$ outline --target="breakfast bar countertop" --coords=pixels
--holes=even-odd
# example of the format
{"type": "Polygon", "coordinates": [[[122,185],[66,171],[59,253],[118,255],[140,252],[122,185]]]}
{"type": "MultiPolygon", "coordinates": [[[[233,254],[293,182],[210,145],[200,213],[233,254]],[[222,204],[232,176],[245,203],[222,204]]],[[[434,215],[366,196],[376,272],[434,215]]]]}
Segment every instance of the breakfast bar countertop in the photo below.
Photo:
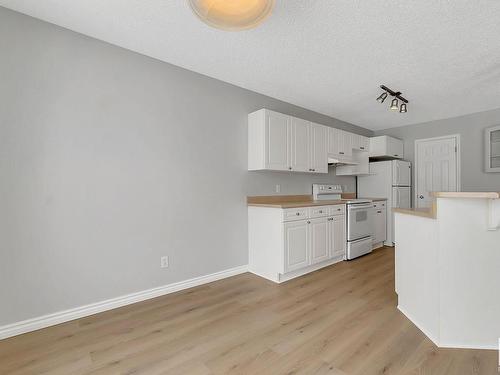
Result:
{"type": "Polygon", "coordinates": [[[435,198],[430,208],[411,208],[407,209],[399,208],[393,208],[393,212],[416,216],[425,217],[433,219],[436,219],[437,215],[437,207],[436,198],[447,198],[470,199],[500,199],[500,192],[434,192],[430,194],[435,198]]]}
{"type": "Polygon", "coordinates": [[[435,192],[431,194],[436,198],[467,198],[488,199],[500,199],[500,192],[435,192]]]}
{"type": "Polygon", "coordinates": [[[393,212],[398,213],[406,214],[416,216],[424,217],[432,219],[436,219],[436,212],[435,205],[432,206],[434,207],[428,208],[393,208],[393,212]]]}

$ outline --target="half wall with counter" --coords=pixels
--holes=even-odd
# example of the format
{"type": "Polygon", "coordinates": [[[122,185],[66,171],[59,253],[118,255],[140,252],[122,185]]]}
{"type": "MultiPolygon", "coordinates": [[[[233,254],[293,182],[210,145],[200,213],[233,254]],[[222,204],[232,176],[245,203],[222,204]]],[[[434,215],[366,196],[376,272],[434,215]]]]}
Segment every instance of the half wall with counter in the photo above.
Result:
{"type": "Polygon", "coordinates": [[[435,193],[436,202],[433,208],[426,211],[420,210],[395,209],[395,237],[396,245],[395,262],[396,291],[398,295],[398,308],[432,340],[438,347],[489,349],[497,349],[500,336],[500,192],[470,193],[435,193]]]}

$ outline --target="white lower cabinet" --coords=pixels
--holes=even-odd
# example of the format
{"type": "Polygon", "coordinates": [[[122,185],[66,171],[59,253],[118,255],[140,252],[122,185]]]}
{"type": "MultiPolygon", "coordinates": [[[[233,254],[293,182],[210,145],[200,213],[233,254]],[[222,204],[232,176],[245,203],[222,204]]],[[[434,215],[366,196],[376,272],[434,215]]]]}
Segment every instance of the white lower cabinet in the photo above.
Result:
{"type": "Polygon", "coordinates": [[[285,260],[285,272],[289,272],[308,266],[310,263],[308,251],[309,247],[310,229],[308,221],[292,221],[284,224],[285,260]]]}
{"type": "Polygon", "coordinates": [[[311,264],[319,263],[329,259],[330,258],[329,241],[329,223],[328,218],[324,217],[322,218],[312,219],[309,221],[310,231],[310,240],[311,260],[311,264]]]}
{"type": "Polygon", "coordinates": [[[248,210],[249,218],[249,271],[275,282],[281,282],[308,273],[345,259],[346,234],[345,205],[331,206],[311,207],[292,209],[286,209],[250,206],[248,210]]]}
{"type": "Polygon", "coordinates": [[[335,257],[342,256],[342,260],[345,258],[346,246],[346,226],[345,215],[329,218],[329,248],[331,257],[335,257]]]}

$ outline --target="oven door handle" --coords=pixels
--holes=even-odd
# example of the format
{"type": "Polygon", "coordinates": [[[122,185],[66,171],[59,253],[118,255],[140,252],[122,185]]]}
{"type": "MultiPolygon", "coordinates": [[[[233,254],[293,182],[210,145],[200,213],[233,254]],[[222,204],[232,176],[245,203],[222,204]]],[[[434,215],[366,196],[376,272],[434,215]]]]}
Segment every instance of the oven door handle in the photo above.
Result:
{"type": "Polygon", "coordinates": [[[373,208],[371,202],[370,204],[360,205],[353,206],[349,205],[348,208],[349,211],[360,210],[364,210],[373,208]]]}

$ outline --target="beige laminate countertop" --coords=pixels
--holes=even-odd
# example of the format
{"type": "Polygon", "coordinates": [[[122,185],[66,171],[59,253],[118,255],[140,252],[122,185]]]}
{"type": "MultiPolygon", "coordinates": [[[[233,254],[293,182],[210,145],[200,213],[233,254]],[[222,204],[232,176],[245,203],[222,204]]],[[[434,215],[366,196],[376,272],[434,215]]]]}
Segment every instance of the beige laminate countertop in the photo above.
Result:
{"type": "Polygon", "coordinates": [[[317,206],[325,206],[330,205],[345,204],[346,200],[325,200],[321,201],[307,200],[287,201],[273,200],[269,199],[268,201],[260,200],[255,201],[250,198],[257,198],[255,197],[248,197],[247,202],[248,206],[262,207],[281,208],[285,209],[288,208],[295,208],[317,206]]]}
{"type": "MultiPolygon", "coordinates": [[[[350,199],[353,199],[352,194],[345,194],[341,200],[327,200],[315,201],[312,196],[308,195],[270,196],[259,196],[247,197],[247,206],[262,207],[280,208],[284,209],[317,206],[322,206],[344,204],[350,199]]],[[[385,201],[385,198],[365,198],[374,201],[385,201]]]]}

